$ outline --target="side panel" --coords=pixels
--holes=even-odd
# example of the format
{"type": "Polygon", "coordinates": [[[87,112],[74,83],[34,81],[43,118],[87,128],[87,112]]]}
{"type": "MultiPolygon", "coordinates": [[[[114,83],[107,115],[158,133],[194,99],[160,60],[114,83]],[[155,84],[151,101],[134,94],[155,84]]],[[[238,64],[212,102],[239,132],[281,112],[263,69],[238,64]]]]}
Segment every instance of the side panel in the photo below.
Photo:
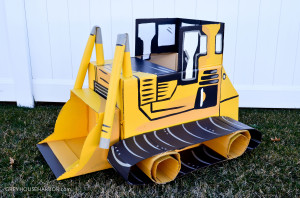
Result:
{"type": "Polygon", "coordinates": [[[210,71],[214,70],[216,71],[215,75],[221,76],[221,66],[215,66],[208,68],[199,70],[199,81],[195,83],[182,85],[177,85],[174,89],[170,86],[175,83],[167,83],[175,81],[173,79],[169,79],[166,75],[164,83],[160,77],[157,83],[155,89],[157,89],[157,94],[155,101],[149,100],[149,103],[141,100],[146,98],[142,96],[148,94],[142,90],[144,90],[144,81],[152,79],[156,79],[156,76],[152,74],[141,73],[135,74],[135,78],[127,79],[124,82],[124,88],[123,93],[124,103],[123,138],[131,137],[143,133],[164,128],[205,118],[211,116],[219,115],[220,93],[220,82],[211,80],[201,80],[203,76],[210,77],[214,75],[210,74],[205,74],[206,69],[210,71]],[[164,89],[159,89],[163,83],[166,86],[170,85],[169,90],[174,90],[173,94],[168,98],[161,100],[159,95],[164,93],[158,93],[164,89]],[[213,84],[205,84],[209,81],[213,82],[213,84]]]}
{"type": "Polygon", "coordinates": [[[236,120],[238,120],[239,102],[239,96],[237,92],[233,86],[228,76],[225,71],[224,66],[222,69],[222,74],[221,91],[220,110],[220,116],[227,116],[232,118],[236,120]]]}

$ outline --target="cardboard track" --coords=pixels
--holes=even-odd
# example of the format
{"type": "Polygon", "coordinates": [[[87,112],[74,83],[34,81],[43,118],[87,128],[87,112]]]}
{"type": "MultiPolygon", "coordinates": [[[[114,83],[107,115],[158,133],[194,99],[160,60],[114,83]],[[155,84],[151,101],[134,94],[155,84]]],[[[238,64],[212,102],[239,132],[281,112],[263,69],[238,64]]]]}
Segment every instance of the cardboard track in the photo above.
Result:
{"type": "MultiPolygon", "coordinates": [[[[251,139],[246,151],[251,151],[259,145],[261,141],[261,133],[255,129],[249,126],[228,117],[221,117],[211,117],[197,121],[179,125],[139,135],[122,140],[112,146],[111,147],[108,156],[108,160],[115,170],[127,181],[132,184],[142,184],[153,183],[136,165],[139,162],[150,157],[169,151],[178,150],[197,144],[243,130],[248,130],[251,136],[251,139]]],[[[181,169],[177,177],[182,176],[188,173],[213,164],[223,161],[227,159],[206,146],[202,144],[200,146],[185,150],[180,152],[181,164],[181,169]]]]}

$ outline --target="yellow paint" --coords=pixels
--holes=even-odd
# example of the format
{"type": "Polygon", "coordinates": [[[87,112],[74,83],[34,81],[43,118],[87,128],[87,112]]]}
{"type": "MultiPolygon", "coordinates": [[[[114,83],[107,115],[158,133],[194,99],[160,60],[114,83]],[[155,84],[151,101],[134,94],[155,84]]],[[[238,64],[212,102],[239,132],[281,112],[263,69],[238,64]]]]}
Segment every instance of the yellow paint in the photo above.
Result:
{"type": "Polygon", "coordinates": [[[95,79],[96,71],[94,65],[95,64],[90,63],[88,67],[88,76],[89,88],[93,90],[94,90],[94,80],[92,79],[95,79]]]}
{"type": "Polygon", "coordinates": [[[99,65],[104,65],[104,57],[103,44],[101,44],[95,43],[96,53],[96,64],[99,65]]]}
{"type": "Polygon", "coordinates": [[[203,25],[202,27],[203,32],[207,35],[207,55],[205,56],[201,56],[198,60],[200,69],[202,67],[207,67],[217,65],[222,65],[223,54],[215,54],[215,39],[218,32],[220,28],[220,24],[211,24],[209,25],[203,25]]]}
{"type": "Polygon", "coordinates": [[[175,179],[179,172],[181,167],[180,155],[175,151],[169,151],[171,152],[167,152],[160,154],[154,156],[146,159],[138,163],[137,166],[153,181],[159,184],[163,184],[171,181],[175,179]]]}
{"type": "Polygon", "coordinates": [[[239,99],[238,97],[230,100],[228,100],[226,101],[221,103],[220,106],[220,115],[223,116],[227,116],[233,118],[233,119],[238,120],[239,111],[238,102],[239,104],[239,99]]]}
{"type": "Polygon", "coordinates": [[[113,114],[117,100],[117,96],[119,87],[119,83],[121,71],[123,60],[125,48],[125,45],[120,46],[116,46],[113,64],[112,67],[111,79],[110,79],[108,91],[108,98],[106,102],[105,114],[104,115],[103,124],[110,127],[105,127],[105,133],[102,128],[101,134],[101,138],[110,139],[111,135],[111,127],[113,122],[114,116],[114,114],[113,114]]]}
{"type": "Polygon", "coordinates": [[[66,169],[67,168],[75,162],[73,161],[77,161],[78,159],[78,158],[63,140],[59,140],[61,141],[54,141],[48,142],[48,144],[51,149],[57,158],[60,162],[62,166],[66,169]]]}
{"type": "Polygon", "coordinates": [[[74,88],[75,89],[81,89],[83,85],[84,80],[88,67],[92,53],[94,44],[95,42],[95,35],[90,35],[84,52],[79,69],[75,83],[74,88]]]}
{"type": "Polygon", "coordinates": [[[130,52],[125,52],[124,55],[123,66],[122,70],[123,74],[123,77],[127,78],[132,77],[131,61],[130,52]]]}
{"type": "Polygon", "coordinates": [[[233,86],[228,76],[225,71],[224,67],[222,67],[222,72],[221,77],[222,81],[221,88],[221,101],[234,96],[237,96],[238,94],[234,87],[233,86]],[[223,77],[225,74],[225,79],[223,79],[223,77]]]}
{"type": "Polygon", "coordinates": [[[220,116],[227,116],[232,118],[236,120],[238,120],[238,114],[239,106],[238,108],[239,100],[238,94],[231,82],[228,75],[226,73],[224,67],[222,69],[222,74],[221,81],[222,79],[221,88],[221,95],[220,112],[220,116]],[[232,97],[236,97],[237,98],[235,98],[230,100],[225,100],[232,97]],[[225,74],[225,78],[224,80],[224,76],[225,74]]]}
{"type": "Polygon", "coordinates": [[[101,96],[96,93],[90,89],[88,88],[84,88],[86,89],[74,89],[70,91],[73,93],[96,112],[100,112],[101,101],[100,98],[101,96]]]}
{"type": "Polygon", "coordinates": [[[217,138],[204,142],[203,144],[207,146],[221,155],[226,158],[231,159],[238,157],[243,154],[246,150],[249,144],[251,137],[249,132],[247,131],[238,131],[231,134],[217,138]]]}
{"type": "MultiPolygon", "coordinates": [[[[156,87],[156,75],[137,72],[133,74],[139,78],[140,86],[136,77],[123,79],[123,91],[124,111],[123,130],[124,136],[121,138],[128,138],[139,134],[172,126],[197,120],[211,116],[215,116],[219,115],[220,91],[218,91],[217,102],[216,106],[203,109],[194,109],[198,89],[200,80],[203,75],[203,71],[208,68],[199,68],[199,81],[188,85],[177,85],[177,81],[167,81],[166,83],[162,82],[157,85],[166,84],[165,88],[159,89],[160,86],[156,87]],[[153,85],[147,87],[148,91],[142,91],[139,93],[138,87],[143,90],[144,79],[152,79],[153,85]],[[171,96],[168,100],[166,96],[162,97],[155,97],[161,94],[157,91],[165,91],[164,94],[171,96]],[[143,102],[143,100],[150,96],[142,96],[145,94],[153,94],[153,99],[143,102]],[[160,111],[164,109],[170,109],[165,111],[160,111]],[[137,116],[140,119],[136,119],[137,116]],[[149,118],[152,119],[150,122],[149,118]]],[[[219,89],[221,82],[221,66],[210,66],[210,69],[217,69],[217,73],[219,76],[219,89]]],[[[205,101],[205,92],[203,98],[205,101]]],[[[208,85],[203,85],[204,87],[208,85]]]]}

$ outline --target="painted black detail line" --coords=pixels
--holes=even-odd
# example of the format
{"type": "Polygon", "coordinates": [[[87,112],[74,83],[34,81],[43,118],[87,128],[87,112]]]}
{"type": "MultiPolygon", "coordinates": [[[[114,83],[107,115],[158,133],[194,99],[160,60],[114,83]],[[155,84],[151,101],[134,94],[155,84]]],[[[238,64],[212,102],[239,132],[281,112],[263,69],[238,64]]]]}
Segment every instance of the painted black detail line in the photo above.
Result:
{"type": "Polygon", "coordinates": [[[101,77],[100,78],[101,80],[108,84],[109,84],[106,80],[101,77]]]}
{"type": "Polygon", "coordinates": [[[141,91],[149,91],[154,89],[144,89],[141,91]]]}
{"type": "Polygon", "coordinates": [[[108,90],[106,90],[99,86],[96,86],[95,89],[99,90],[107,94],[108,92],[108,90]]]}
{"type": "Polygon", "coordinates": [[[141,86],[150,86],[154,84],[151,83],[147,83],[149,84],[144,84],[141,86]]]}
{"type": "Polygon", "coordinates": [[[156,110],[153,110],[153,106],[151,104],[151,113],[153,113],[165,111],[173,110],[185,107],[186,106],[181,106],[169,108],[156,110]]]}
{"type": "Polygon", "coordinates": [[[222,103],[229,100],[239,97],[239,95],[238,95],[228,98],[225,99],[221,101],[219,102],[222,103]]]}
{"type": "Polygon", "coordinates": [[[203,76],[202,75],[201,80],[207,80],[216,78],[220,75],[216,74],[214,75],[203,76]]]}
{"type": "Polygon", "coordinates": [[[108,133],[108,132],[102,129],[103,132],[108,133]]]}
{"type": "Polygon", "coordinates": [[[158,86],[161,86],[168,85],[168,83],[158,83],[158,86]]]}
{"type": "Polygon", "coordinates": [[[205,85],[218,83],[219,81],[217,78],[216,80],[212,80],[199,82],[199,85],[205,85]]]}
{"type": "Polygon", "coordinates": [[[162,97],[166,96],[166,94],[164,95],[158,95],[158,97],[162,97]]]}
{"type": "Polygon", "coordinates": [[[104,92],[96,87],[95,90],[96,92],[104,95],[107,96],[107,94],[108,93],[104,92]]]}
{"type": "Polygon", "coordinates": [[[108,92],[108,88],[107,88],[100,84],[99,85],[98,83],[97,88],[99,88],[103,90],[106,92],[108,92]]]}
{"type": "Polygon", "coordinates": [[[108,90],[108,88],[100,84],[99,85],[100,87],[106,90],[108,90]]]}
{"type": "Polygon", "coordinates": [[[99,69],[102,73],[107,74],[107,73],[100,69],[99,69]]]}
{"type": "Polygon", "coordinates": [[[143,82],[148,82],[154,80],[152,79],[144,79],[143,82]]]}
{"type": "Polygon", "coordinates": [[[103,124],[101,124],[105,127],[112,128],[110,126],[103,124]]]}
{"type": "Polygon", "coordinates": [[[156,92],[158,93],[162,93],[167,91],[168,90],[165,90],[161,91],[156,92]]]}
{"type": "Polygon", "coordinates": [[[207,70],[202,73],[204,74],[212,74],[217,73],[217,69],[213,69],[215,70],[207,70]]]}
{"type": "Polygon", "coordinates": [[[104,90],[100,87],[97,87],[96,85],[95,90],[96,90],[105,94],[109,93],[107,92],[109,91],[104,90]]]}
{"type": "Polygon", "coordinates": [[[97,87],[104,89],[106,91],[108,91],[108,88],[95,81],[96,88],[97,87]]]}
{"type": "Polygon", "coordinates": [[[148,101],[153,99],[153,97],[150,98],[142,99],[142,101],[148,101]]]}
{"type": "Polygon", "coordinates": [[[94,91],[102,97],[106,99],[107,99],[107,95],[106,95],[102,93],[97,90],[94,91]]]}
{"type": "Polygon", "coordinates": [[[148,93],[150,94],[144,94],[142,95],[143,97],[153,95],[153,93],[148,93]]]}
{"type": "Polygon", "coordinates": [[[168,88],[168,86],[163,86],[165,87],[158,87],[158,89],[161,89],[168,88]]]}

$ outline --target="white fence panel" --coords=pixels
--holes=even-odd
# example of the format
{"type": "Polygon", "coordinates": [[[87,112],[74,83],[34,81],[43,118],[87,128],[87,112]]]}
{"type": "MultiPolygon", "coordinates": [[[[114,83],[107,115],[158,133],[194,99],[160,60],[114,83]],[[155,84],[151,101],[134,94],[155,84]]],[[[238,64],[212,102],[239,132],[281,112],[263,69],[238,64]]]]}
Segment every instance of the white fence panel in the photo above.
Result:
{"type": "Polygon", "coordinates": [[[70,33],[69,12],[70,12],[68,2],[67,0],[47,0],[47,6],[49,29],[50,41],[51,49],[52,65],[53,79],[72,79],[72,65],[70,33]]]}
{"type": "MultiPolygon", "coordinates": [[[[250,1],[238,0],[213,0],[209,1],[201,0],[189,0],[185,1],[175,0],[35,0],[22,0],[10,1],[0,1],[0,101],[18,101],[18,105],[28,105],[33,96],[35,101],[65,102],[69,97],[69,91],[73,85],[89,33],[92,26],[99,25],[102,29],[105,59],[113,58],[117,34],[128,32],[130,37],[131,56],[134,56],[135,19],[140,18],[180,17],[207,20],[215,20],[225,22],[224,65],[228,75],[232,80],[240,95],[240,106],[249,107],[300,108],[300,12],[298,12],[300,1],[296,0],[254,0],[250,1]],[[21,32],[15,33],[14,29],[20,28],[21,32]],[[18,36],[18,43],[14,38],[18,36]]],[[[95,53],[91,58],[95,59],[95,53]]]]}
{"type": "Polygon", "coordinates": [[[26,0],[25,3],[26,14],[28,37],[28,41],[30,50],[31,60],[32,75],[33,79],[52,79],[53,75],[52,70],[52,64],[51,49],[49,37],[49,26],[48,22],[47,1],[45,0],[26,0]]]}
{"type": "MultiPolygon", "coordinates": [[[[299,9],[300,7],[300,1],[286,1],[282,0],[281,12],[279,30],[277,51],[273,82],[274,86],[280,85],[291,86],[292,84],[296,58],[297,54],[297,42],[299,33],[300,21],[299,9]]],[[[300,99],[299,102],[300,104],[300,99]]]]}
{"type": "Polygon", "coordinates": [[[0,101],[16,101],[14,82],[13,75],[11,68],[10,55],[9,51],[8,38],[7,31],[5,5],[3,1],[0,1],[0,62],[0,101]]]}
{"type": "Polygon", "coordinates": [[[175,17],[175,7],[174,0],[154,0],[154,17],[157,18],[166,18],[166,17],[170,18],[175,17]]]}
{"type": "MultiPolygon", "coordinates": [[[[232,80],[234,84],[247,85],[251,85],[253,82],[253,77],[255,58],[255,54],[257,47],[257,42],[258,27],[259,15],[260,1],[256,0],[251,1],[240,1],[239,4],[238,22],[237,33],[237,37],[234,74],[232,80]]],[[[225,42],[224,47],[227,46],[225,42]]]]}
{"type": "Polygon", "coordinates": [[[237,31],[238,9],[239,5],[238,0],[230,0],[228,1],[219,1],[218,4],[218,13],[217,20],[225,23],[225,30],[224,43],[223,62],[226,72],[231,79],[233,80],[234,73],[235,57],[236,53],[237,31]]]}
{"type": "MultiPolygon", "coordinates": [[[[10,55],[9,56],[9,64],[12,70],[13,74],[15,96],[18,106],[33,107],[34,105],[33,93],[32,84],[32,78],[28,38],[26,18],[24,0],[17,0],[13,1],[5,0],[4,3],[5,7],[6,19],[6,23],[7,37],[9,46],[8,47],[10,55]]],[[[2,6],[3,2],[1,1],[2,6]]]]}
{"type": "Polygon", "coordinates": [[[281,0],[263,0],[260,7],[259,14],[258,33],[257,37],[255,61],[254,76],[253,80],[254,84],[263,85],[270,85],[272,84],[274,68],[276,55],[278,32],[279,32],[279,23],[281,0]],[[272,10],[269,6],[272,4],[272,10]]]}

